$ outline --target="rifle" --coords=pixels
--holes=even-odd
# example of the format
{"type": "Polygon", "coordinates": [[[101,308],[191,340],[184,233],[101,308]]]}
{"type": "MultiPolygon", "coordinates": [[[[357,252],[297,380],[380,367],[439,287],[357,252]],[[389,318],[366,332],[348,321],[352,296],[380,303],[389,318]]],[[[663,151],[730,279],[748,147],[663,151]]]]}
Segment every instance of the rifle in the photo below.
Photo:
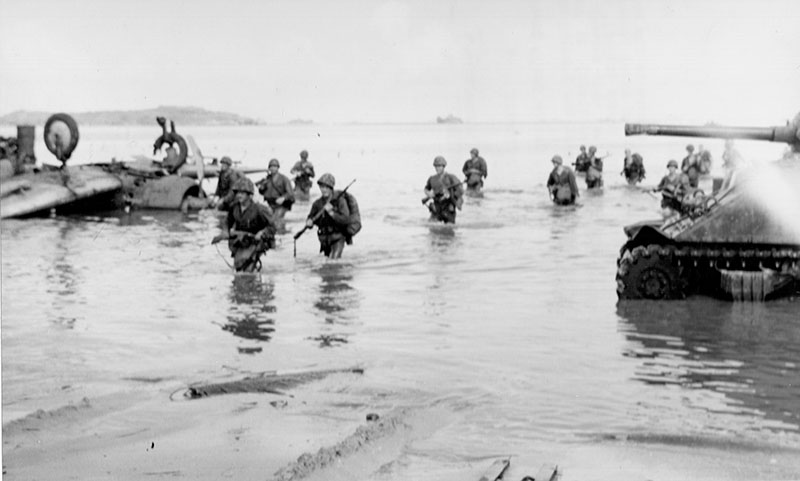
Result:
{"type": "MultiPolygon", "coordinates": [[[[448,191],[465,183],[469,180],[466,179],[465,180],[447,187],[448,191]]],[[[423,198],[422,197],[421,202],[424,206],[425,205],[432,199],[434,199],[434,197],[429,197],[427,196],[423,198]]]]}
{"type": "MultiPolygon", "coordinates": [[[[325,207],[333,201],[335,200],[337,201],[346,193],[349,188],[357,179],[353,179],[339,194],[334,197],[332,196],[315,215],[312,219],[311,217],[312,225],[317,220],[326,212],[325,207]]],[[[296,242],[298,238],[304,234],[304,232],[311,227],[307,224],[299,231],[293,236],[294,244],[294,257],[296,257],[296,242]]]]}
{"type": "Polygon", "coordinates": [[[255,235],[249,232],[232,229],[228,232],[219,234],[214,237],[211,242],[212,245],[219,243],[223,240],[227,240],[233,237],[237,237],[241,239],[249,237],[255,237],[255,235]]]}

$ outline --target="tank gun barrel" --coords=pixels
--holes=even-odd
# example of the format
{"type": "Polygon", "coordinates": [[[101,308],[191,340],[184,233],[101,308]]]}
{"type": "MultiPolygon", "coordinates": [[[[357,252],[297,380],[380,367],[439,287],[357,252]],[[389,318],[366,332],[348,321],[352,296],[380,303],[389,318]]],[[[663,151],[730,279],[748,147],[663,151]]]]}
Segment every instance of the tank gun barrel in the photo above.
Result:
{"type": "Polygon", "coordinates": [[[785,143],[791,145],[795,151],[800,151],[800,114],[793,121],[784,126],[768,127],[739,127],[708,125],[702,126],[625,123],[625,135],[647,135],[733,139],[741,139],[762,140],[772,142],[785,143]]]}

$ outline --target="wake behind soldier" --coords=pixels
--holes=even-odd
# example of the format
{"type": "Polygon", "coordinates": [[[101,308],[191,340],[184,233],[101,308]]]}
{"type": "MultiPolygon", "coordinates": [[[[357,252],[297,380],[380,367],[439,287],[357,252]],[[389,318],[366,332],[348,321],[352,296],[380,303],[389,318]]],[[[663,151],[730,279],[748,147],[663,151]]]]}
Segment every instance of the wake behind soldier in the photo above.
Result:
{"type": "Polygon", "coordinates": [[[300,152],[300,160],[295,163],[290,172],[290,174],[294,176],[295,184],[294,192],[295,196],[298,200],[308,200],[310,197],[310,190],[312,186],[312,180],[315,176],[313,164],[308,159],[308,152],[304,150],[300,152]]]}
{"type": "Polygon", "coordinates": [[[352,234],[348,229],[351,224],[351,211],[346,192],[340,191],[334,191],[335,179],[330,173],[324,173],[317,182],[321,195],[312,205],[306,221],[306,227],[310,228],[315,224],[318,228],[318,237],[320,244],[320,250],[327,258],[336,259],[341,258],[345,243],[352,244],[352,234]]]}
{"type": "Polygon", "coordinates": [[[434,160],[433,164],[437,173],[429,177],[424,188],[425,196],[423,203],[428,205],[431,216],[430,220],[437,220],[446,223],[455,223],[456,217],[456,209],[460,210],[463,203],[463,195],[462,182],[454,175],[449,173],[445,173],[446,161],[443,156],[437,156],[434,160]]]}
{"type": "Polygon", "coordinates": [[[274,213],[275,224],[281,232],[285,230],[285,224],[284,217],[286,212],[291,209],[294,202],[294,195],[292,186],[290,180],[284,175],[278,172],[280,165],[278,160],[273,158],[269,161],[268,168],[268,175],[257,183],[259,191],[274,213]]]}
{"type": "Polygon", "coordinates": [[[267,205],[257,203],[253,201],[254,187],[252,182],[244,176],[234,182],[235,201],[227,216],[228,235],[215,237],[213,244],[227,236],[231,255],[234,259],[234,267],[237,272],[252,272],[260,270],[261,266],[260,258],[269,249],[275,246],[275,235],[276,231],[271,210],[267,205]]]}
{"type": "Polygon", "coordinates": [[[479,154],[477,147],[470,150],[471,158],[466,160],[463,166],[462,171],[466,178],[467,187],[469,192],[476,193],[480,192],[484,184],[483,180],[488,176],[488,170],[486,162],[479,154]]]}

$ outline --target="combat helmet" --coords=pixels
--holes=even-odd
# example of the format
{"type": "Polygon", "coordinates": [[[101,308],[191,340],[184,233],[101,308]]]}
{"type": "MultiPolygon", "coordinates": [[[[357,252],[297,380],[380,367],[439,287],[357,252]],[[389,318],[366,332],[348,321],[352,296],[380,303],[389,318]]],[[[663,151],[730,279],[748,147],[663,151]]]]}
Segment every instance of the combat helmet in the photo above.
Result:
{"type": "Polygon", "coordinates": [[[333,175],[329,173],[325,173],[320,176],[317,182],[318,185],[323,185],[333,189],[335,185],[335,179],[333,175]]]}
{"type": "Polygon", "coordinates": [[[227,156],[223,156],[220,161],[221,165],[222,164],[232,165],[232,161],[231,158],[227,156]]]}
{"type": "Polygon", "coordinates": [[[673,167],[678,168],[679,166],[677,161],[673,159],[674,160],[670,160],[667,164],[667,167],[673,167]]]}
{"type": "Polygon", "coordinates": [[[270,160],[268,164],[268,167],[277,166],[275,167],[280,167],[280,163],[279,162],[276,158],[274,158],[270,160]]]}
{"type": "Polygon", "coordinates": [[[434,167],[435,166],[445,166],[448,164],[443,156],[436,156],[433,162],[434,167]]]}
{"type": "Polygon", "coordinates": [[[244,177],[240,177],[242,178],[237,179],[234,184],[232,190],[235,192],[245,192],[250,194],[254,194],[254,187],[253,182],[249,179],[244,177]]]}
{"type": "Polygon", "coordinates": [[[470,150],[470,154],[474,155],[478,155],[479,154],[479,150],[477,148],[473,148],[470,150]]]}
{"type": "Polygon", "coordinates": [[[308,156],[308,154],[307,150],[302,150],[300,153],[300,155],[301,159],[306,160],[308,156]]]}

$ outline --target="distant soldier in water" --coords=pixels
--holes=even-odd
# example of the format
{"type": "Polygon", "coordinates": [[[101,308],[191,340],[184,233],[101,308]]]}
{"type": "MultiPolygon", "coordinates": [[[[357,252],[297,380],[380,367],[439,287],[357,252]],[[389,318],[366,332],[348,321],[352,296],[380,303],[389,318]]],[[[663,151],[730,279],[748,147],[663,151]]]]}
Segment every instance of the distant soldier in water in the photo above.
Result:
{"type": "Polygon", "coordinates": [[[633,185],[642,181],[645,177],[645,169],[643,163],[643,158],[637,153],[632,154],[630,149],[626,149],[624,163],[621,175],[624,175],[628,183],[633,185]]]}
{"type": "Polygon", "coordinates": [[[295,197],[299,200],[308,200],[310,197],[310,190],[312,186],[312,180],[315,176],[314,166],[308,159],[308,152],[304,150],[300,152],[300,160],[295,163],[290,172],[290,174],[294,176],[295,186],[295,197]]]}
{"type": "Polygon", "coordinates": [[[579,192],[574,172],[568,167],[563,165],[563,160],[560,155],[555,155],[551,160],[553,167],[547,181],[547,187],[553,202],[559,205],[567,205],[574,204],[579,194],[579,192]]]}
{"type": "Polygon", "coordinates": [[[590,146],[588,153],[588,167],[586,171],[586,181],[587,189],[591,189],[598,188],[603,186],[602,172],[603,168],[603,159],[596,157],[596,146],[590,146]]]}
{"type": "Polygon", "coordinates": [[[483,181],[488,175],[488,170],[486,162],[479,154],[477,147],[470,150],[471,158],[466,160],[463,166],[462,171],[466,178],[466,181],[468,192],[479,193],[483,187],[484,181],[483,181]]]}
{"type": "Polygon", "coordinates": [[[670,160],[667,165],[668,172],[661,180],[657,187],[653,188],[653,192],[662,192],[662,197],[661,206],[664,217],[668,217],[674,213],[681,211],[683,197],[690,188],[688,176],[683,173],[678,171],[678,162],[675,160],[670,160]]]}
{"type": "Polygon", "coordinates": [[[237,272],[251,272],[260,270],[261,264],[260,258],[269,249],[275,247],[274,239],[276,228],[273,222],[273,214],[269,206],[253,202],[254,187],[252,182],[245,177],[240,177],[233,185],[236,201],[228,212],[227,221],[229,247],[234,261],[234,266],[237,272]]]}
{"type": "Polygon", "coordinates": [[[462,183],[455,175],[445,172],[446,160],[441,156],[437,156],[433,163],[436,173],[429,177],[424,188],[425,197],[423,199],[423,203],[428,205],[431,216],[430,220],[435,220],[447,223],[455,223],[456,217],[456,211],[461,209],[463,202],[463,194],[462,183]]]}
{"type": "Polygon", "coordinates": [[[324,173],[317,182],[321,195],[312,205],[306,221],[307,228],[317,224],[318,230],[318,237],[320,244],[320,250],[327,258],[336,259],[341,257],[345,245],[351,238],[347,228],[351,223],[351,213],[346,195],[339,192],[334,192],[335,180],[332,174],[324,173]]]}
{"type": "Polygon", "coordinates": [[[278,160],[273,158],[269,161],[268,168],[268,175],[257,183],[259,191],[274,213],[274,219],[276,224],[282,233],[285,229],[285,224],[284,217],[286,212],[291,209],[294,202],[294,195],[292,186],[290,180],[284,175],[279,172],[280,165],[278,160]]]}
{"type": "Polygon", "coordinates": [[[574,165],[575,171],[580,173],[584,173],[588,170],[589,164],[589,157],[586,151],[585,145],[580,145],[580,154],[576,158],[574,165]]]}
{"type": "Polygon", "coordinates": [[[229,156],[224,156],[220,161],[220,167],[216,189],[214,195],[213,204],[219,211],[228,211],[233,204],[235,197],[235,193],[232,188],[237,179],[244,177],[242,173],[232,168],[232,162],[229,156]]]}
{"type": "Polygon", "coordinates": [[[694,146],[690,144],[686,146],[687,155],[684,158],[681,165],[681,171],[688,176],[690,185],[692,188],[697,188],[699,184],[699,179],[701,171],[698,157],[694,152],[694,146]]]}

